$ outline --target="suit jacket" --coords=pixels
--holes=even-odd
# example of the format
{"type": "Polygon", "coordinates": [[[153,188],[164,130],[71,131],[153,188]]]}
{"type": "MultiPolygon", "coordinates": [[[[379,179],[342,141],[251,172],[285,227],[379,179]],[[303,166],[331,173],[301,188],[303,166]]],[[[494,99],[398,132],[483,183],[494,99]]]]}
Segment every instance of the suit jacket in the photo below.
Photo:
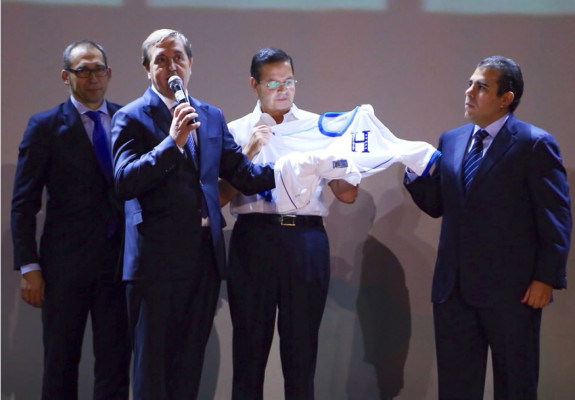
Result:
{"type": "Polygon", "coordinates": [[[195,262],[201,249],[201,212],[203,195],[207,204],[212,236],[212,241],[220,276],[225,276],[225,253],[222,229],[223,219],[219,202],[218,177],[226,178],[233,186],[246,193],[252,194],[274,187],[273,166],[256,166],[247,160],[229,132],[222,112],[218,108],[190,97],[189,102],[198,112],[201,126],[197,129],[200,167],[198,171],[189,157],[185,157],[169,134],[172,116],[167,107],[152,89],[148,89],[142,96],[123,108],[115,115],[112,127],[116,190],[120,197],[126,200],[126,232],[123,276],[125,280],[190,278],[200,265],[195,262]]]}
{"type": "Polygon", "coordinates": [[[474,124],[468,124],[441,134],[439,148],[443,155],[431,176],[418,178],[411,183],[405,180],[406,187],[417,205],[425,212],[433,217],[443,217],[432,289],[432,302],[446,302],[458,278],[463,298],[474,306],[498,306],[520,301],[532,280],[539,280],[557,288],[566,288],[566,262],[570,243],[571,221],[569,189],[558,146],[554,138],[548,132],[510,116],[489,147],[466,194],[462,182],[462,166],[474,124]]]}
{"type": "MultiPolygon", "coordinates": [[[[123,212],[121,203],[114,194],[113,186],[106,182],[80,116],[70,99],[67,101],[50,110],[33,115],[30,119],[19,148],[19,154],[14,186],[11,216],[11,223],[14,246],[14,269],[30,263],[40,263],[46,280],[63,270],[70,279],[93,279],[107,267],[113,274],[120,264],[101,266],[101,259],[104,249],[109,249],[109,242],[106,237],[107,218],[123,212]],[[36,237],[36,216],[42,206],[42,192],[46,189],[45,221],[38,252],[36,237]]],[[[111,116],[121,107],[108,101],[108,110],[111,116]]],[[[116,235],[116,251],[120,250],[121,235],[116,235]]]]}

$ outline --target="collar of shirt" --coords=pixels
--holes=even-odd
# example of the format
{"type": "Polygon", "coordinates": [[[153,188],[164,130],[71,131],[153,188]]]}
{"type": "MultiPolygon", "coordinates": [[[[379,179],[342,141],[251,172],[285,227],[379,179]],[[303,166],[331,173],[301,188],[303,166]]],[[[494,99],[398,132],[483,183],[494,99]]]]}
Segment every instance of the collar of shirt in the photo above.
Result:
{"type": "MultiPolygon", "coordinates": [[[[495,138],[498,133],[504,125],[509,117],[511,113],[508,113],[484,128],[481,128],[476,124],[473,131],[472,136],[478,131],[482,129],[486,131],[488,135],[483,141],[483,146],[484,150],[483,153],[485,153],[495,138]]],[[[470,149],[475,139],[473,139],[470,144],[470,149]]]]}
{"type": "Polygon", "coordinates": [[[80,115],[83,125],[88,136],[91,142],[92,140],[92,135],[94,128],[94,121],[85,113],[91,111],[99,111],[101,114],[101,120],[105,130],[110,138],[111,134],[111,117],[108,112],[107,103],[105,99],[102,104],[97,110],[93,110],[89,108],[71,96],[70,98],[72,103],[80,115]]]}
{"type": "MultiPolygon", "coordinates": [[[[178,105],[178,104],[175,99],[168,98],[163,95],[152,85],[151,86],[152,90],[157,94],[170,111],[171,112],[173,113],[172,109],[178,105]]],[[[185,90],[186,98],[190,98],[189,97],[187,90],[185,90]]]]}
{"type": "MultiPolygon", "coordinates": [[[[262,125],[271,126],[277,125],[273,117],[267,113],[263,113],[261,110],[261,104],[259,100],[258,100],[254,109],[252,113],[251,120],[251,125],[254,126],[262,125]]],[[[301,112],[293,102],[290,109],[284,116],[282,123],[289,122],[296,120],[302,119],[301,112]]]]}
{"type": "MultiPolygon", "coordinates": [[[[491,138],[495,138],[497,134],[501,129],[509,117],[511,113],[507,113],[507,114],[503,116],[489,125],[482,129],[484,130],[488,133],[491,138]]],[[[478,125],[474,126],[473,134],[474,134],[481,129],[478,125]]]]}
{"type": "MultiPolygon", "coordinates": [[[[87,111],[99,111],[109,117],[108,111],[107,104],[106,100],[104,99],[101,106],[96,110],[93,110],[89,108],[82,103],[78,101],[71,94],[70,98],[72,103],[79,113],[80,115],[84,115],[87,111]]],[[[90,118],[86,116],[88,119],[90,118]]]]}

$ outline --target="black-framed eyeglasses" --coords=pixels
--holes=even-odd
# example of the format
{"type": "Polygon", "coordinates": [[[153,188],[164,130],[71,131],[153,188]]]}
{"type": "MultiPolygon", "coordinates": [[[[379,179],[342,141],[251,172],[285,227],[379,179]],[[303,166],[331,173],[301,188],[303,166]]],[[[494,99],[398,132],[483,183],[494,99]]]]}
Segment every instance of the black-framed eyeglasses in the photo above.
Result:
{"type": "Polygon", "coordinates": [[[288,79],[282,82],[278,81],[270,81],[264,84],[267,88],[271,90],[275,90],[279,88],[282,85],[289,89],[294,88],[296,83],[297,83],[297,80],[293,79],[288,79]]]}
{"type": "Polygon", "coordinates": [[[66,71],[70,72],[74,74],[80,78],[88,78],[93,73],[97,77],[101,78],[107,76],[109,70],[107,66],[98,66],[92,69],[88,68],[83,68],[83,67],[75,69],[70,68],[66,68],[66,71]]]}

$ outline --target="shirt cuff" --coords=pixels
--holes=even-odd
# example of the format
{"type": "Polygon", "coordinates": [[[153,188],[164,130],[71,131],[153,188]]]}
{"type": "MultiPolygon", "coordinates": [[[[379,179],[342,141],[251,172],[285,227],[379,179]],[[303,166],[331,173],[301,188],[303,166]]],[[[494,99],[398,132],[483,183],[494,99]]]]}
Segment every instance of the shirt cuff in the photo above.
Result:
{"type": "Polygon", "coordinates": [[[410,183],[419,177],[419,175],[410,169],[408,168],[406,168],[406,174],[407,182],[410,183]]]}
{"type": "Polygon", "coordinates": [[[39,264],[37,263],[30,263],[32,264],[27,264],[21,267],[20,268],[21,274],[23,275],[29,272],[34,271],[40,270],[41,272],[41,268],[39,264]]]}

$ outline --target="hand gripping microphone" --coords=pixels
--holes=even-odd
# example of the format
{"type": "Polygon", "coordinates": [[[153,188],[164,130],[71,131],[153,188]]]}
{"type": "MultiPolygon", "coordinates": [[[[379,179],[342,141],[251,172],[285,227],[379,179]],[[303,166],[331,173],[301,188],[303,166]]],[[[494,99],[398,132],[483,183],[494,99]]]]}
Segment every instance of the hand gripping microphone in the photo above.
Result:
{"type": "MultiPolygon", "coordinates": [[[[176,100],[178,105],[184,103],[188,103],[188,99],[183,89],[183,81],[178,75],[174,75],[169,78],[168,83],[170,89],[174,92],[176,100]]],[[[198,119],[194,118],[188,123],[188,125],[196,123],[198,119]]]]}

